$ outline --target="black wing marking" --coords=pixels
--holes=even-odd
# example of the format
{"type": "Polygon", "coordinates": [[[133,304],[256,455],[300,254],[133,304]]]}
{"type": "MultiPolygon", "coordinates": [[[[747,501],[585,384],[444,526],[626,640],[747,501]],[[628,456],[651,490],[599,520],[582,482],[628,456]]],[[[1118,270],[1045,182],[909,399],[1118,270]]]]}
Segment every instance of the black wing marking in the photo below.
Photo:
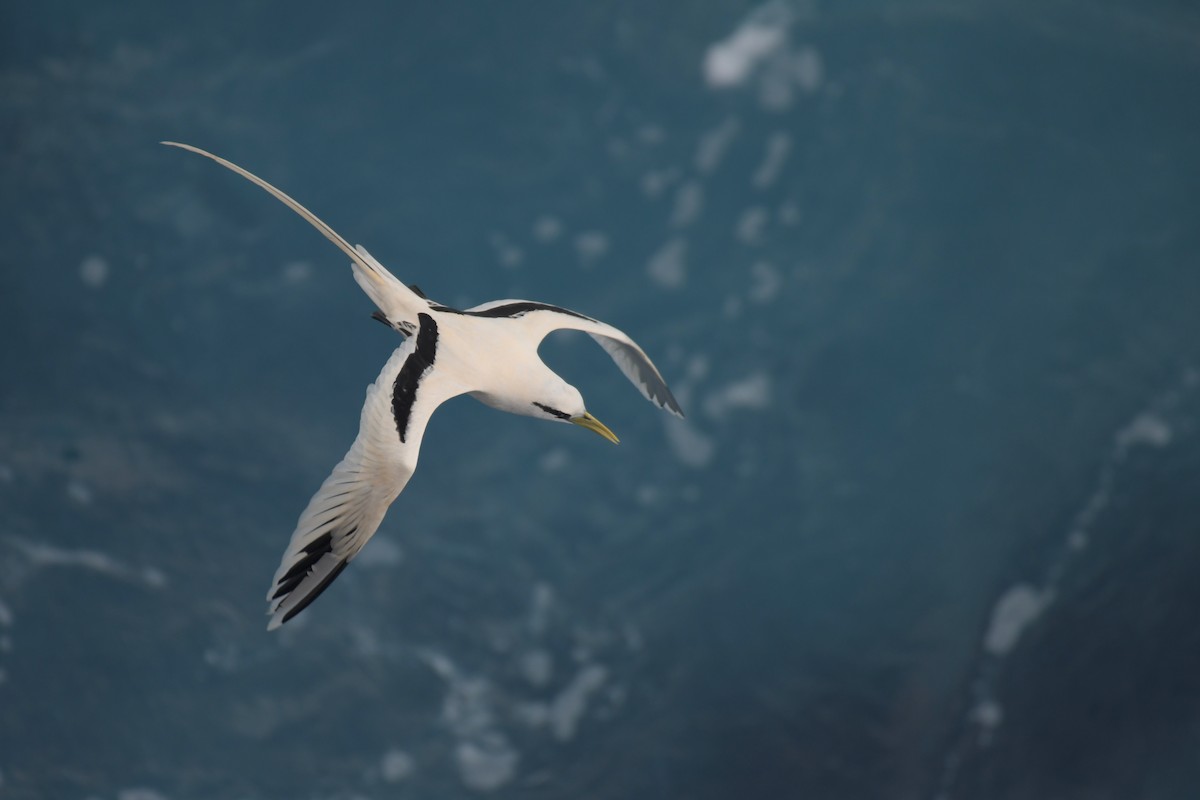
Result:
{"type": "Polygon", "coordinates": [[[418,315],[420,325],[417,333],[415,350],[404,362],[393,384],[392,408],[396,426],[401,442],[406,442],[409,422],[413,406],[421,379],[433,366],[436,356],[438,336],[437,324],[430,315],[422,313],[418,315]]]}
{"type": "Polygon", "coordinates": [[[489,318],[519,318],[533,311],[549,311],[591,322],[597,322],[592,318],[574,311],[550,304],[531,301],[509,300],[503,300],[482,304],[471,309],[461,310],[431,301],[432,307],[437,311],[462,315],[489,318]]]}

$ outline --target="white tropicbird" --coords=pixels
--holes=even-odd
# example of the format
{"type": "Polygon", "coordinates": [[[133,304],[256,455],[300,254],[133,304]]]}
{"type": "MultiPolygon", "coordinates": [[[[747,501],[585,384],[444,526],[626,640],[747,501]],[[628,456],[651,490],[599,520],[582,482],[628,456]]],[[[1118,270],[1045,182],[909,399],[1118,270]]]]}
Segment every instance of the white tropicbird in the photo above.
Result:
{"type": "Polygon", "coordinates": [[[368,387],[357,439],[302,512],[268,593],[269,629],[275,629],[301,612],[334,580],[377,530],[386,512],[413,474],[427,423],[436,408],[450,398],[467,393],[487,405],[511,413],[580,425],[616,443],[618,437],[586,410],[581,393],[546,366],[536,353],[542,339],[553,330],[572,329],[586,332],[601,345],[646,398],[680,418],[684,414],[656,367],[632,338],[612,326],[573,311],[543,303],[520,300],[498,300],[461,311],[427,299],[417,287],[403,284],[361,246],[354,247],[292,197],[241,167],[197,147],[174,142],[163,142],[210,158],[261,187],[305,219],[351,258],[354,279],[379,309],[372,315],[407,337],[387,361],[377,379],[368,387]]]}

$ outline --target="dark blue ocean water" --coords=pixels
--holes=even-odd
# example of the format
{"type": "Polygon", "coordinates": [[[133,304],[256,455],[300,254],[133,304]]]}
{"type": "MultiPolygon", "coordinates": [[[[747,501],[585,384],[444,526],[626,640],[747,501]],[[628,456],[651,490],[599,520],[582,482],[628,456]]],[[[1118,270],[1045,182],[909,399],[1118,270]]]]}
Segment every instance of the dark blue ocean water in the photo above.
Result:
{"type": "Polygon", "coordinates": [[[0,797],[124,800],[239,798],[1193,798],[1200,789],[1200,16],[1177,2],[655,2],[100,4],[57,1],[0,9],[0,797]],[[432,419],[417,474],[359,560],[296,622],[267,635],[262,598],[299,511],[354,437],[364,389],[400,340],[376,323],[341,254],[282,205],[214,163],[155,144],[165,138],[207,147],[276,183],[432,297],[458,306],[515,296],[562,304],[624,328],[652,354],[689,413],[678,423],[645,402],[587,337],[557,334],[541,350],[623,443],[453,400],[432,419]]]}

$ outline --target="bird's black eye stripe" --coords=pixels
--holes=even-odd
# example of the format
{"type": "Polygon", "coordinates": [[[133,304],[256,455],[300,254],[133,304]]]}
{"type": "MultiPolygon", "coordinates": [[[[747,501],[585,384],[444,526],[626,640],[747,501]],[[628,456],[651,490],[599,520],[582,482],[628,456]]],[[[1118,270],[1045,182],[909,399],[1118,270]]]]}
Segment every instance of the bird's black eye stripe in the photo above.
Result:
{"type": "Polygon", "coordinates": [[[533,405],[554,416],[564,420],[569,420],[572,416],[559,410],[543,404],[534,401],[533,405]]]}

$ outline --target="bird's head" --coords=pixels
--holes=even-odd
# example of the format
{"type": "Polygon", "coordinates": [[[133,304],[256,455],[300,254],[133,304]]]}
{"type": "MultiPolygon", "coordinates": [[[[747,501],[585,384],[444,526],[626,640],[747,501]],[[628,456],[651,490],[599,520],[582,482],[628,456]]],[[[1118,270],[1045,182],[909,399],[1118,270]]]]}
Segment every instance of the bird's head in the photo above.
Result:
{"type": "Polygon", "coordinates": [[[572,423],[592,431],[614,443],[620,442],[614,433],[596,418],[586,411],[581,393],[572,385],[560,381],[539,393],[539,399],[533,402],[534,415],[547,419],[572,423]]]}

